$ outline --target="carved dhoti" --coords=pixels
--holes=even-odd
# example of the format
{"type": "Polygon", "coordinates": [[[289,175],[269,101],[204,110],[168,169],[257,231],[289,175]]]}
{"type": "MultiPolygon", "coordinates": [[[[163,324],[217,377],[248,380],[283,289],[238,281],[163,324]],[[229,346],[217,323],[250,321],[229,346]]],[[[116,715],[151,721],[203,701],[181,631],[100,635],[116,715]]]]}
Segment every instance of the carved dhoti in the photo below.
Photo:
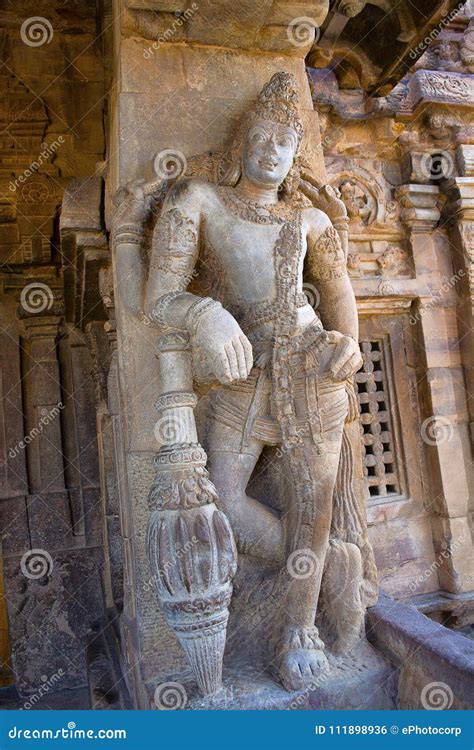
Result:
{"type": "MultiPolygon", "coordinates": [[[[263,445],[280,446],[283,442],[282,431],[273,409],[271,362],[263,366],[253,368],[248,379],[212,389],[200,402],[196,410],[199,427],[207,444],[232,453],[244,453],[259,456],[263,445]]],[[[342,426],[347,415],[348,401],[344,382],[334,380],[328,368],[328,362],[333,350],[332,346],[325,342],[320,322],[316,320],[294,339],[292,346],[292,365],[293,391],[297,434],[303,441],[314,444],[318,453],[338,453],[340,449],[340,438],[342,426]]]]}

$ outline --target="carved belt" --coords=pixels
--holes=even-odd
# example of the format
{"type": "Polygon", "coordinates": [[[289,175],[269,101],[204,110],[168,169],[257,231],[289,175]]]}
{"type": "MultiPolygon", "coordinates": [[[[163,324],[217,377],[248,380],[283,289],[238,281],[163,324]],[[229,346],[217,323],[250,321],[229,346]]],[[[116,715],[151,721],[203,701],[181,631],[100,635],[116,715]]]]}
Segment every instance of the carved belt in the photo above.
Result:
{"type": "MultiPolygon", "coordinates": [[[[249,331],[263,324],[279,318],[285,311],[281,303],[274,300],[264,300],[259,302],[246,304],[240,304],[229,307],[230,311],[239,322],[244,331],[249,331]]],[[[301,308],[308,304],[308,299],[303,291],[296,295],[295,303],[297,308],[301,308]]]]}
{"type": "MultiPolygon", "coordinates": [[[[319,415],[319,398],[328,394],[344,390],[344,384],[333,381],[331,377],[317,372],[318,350],[325,347],[325,337],[321,337],[322,327],[321,323],[317,318],[300,334],[294,337],[292,349],[294,358],[291,366],[294,374],[294,397],[306,404],[302,414],[297,417],[298,429],[301,436],[311,437],[316,445],[322,445],[324,433],[334,428],[345,415],[347,408],[346,400],[341,404],[334,402],[331,412],[324,415],[319,415]]],[[[228,426],[242,429],[241,449],[246,447],[252,438],[263,441],[270,445],[279,445],[282,441],[282,435],[279,423],[270,413],[272,381],[270,361],[265,365],[253,368],[249,378],[218,389],[214,398],[214,416],[228,426]],[[251,400],[246,408],[226,399],[225,393],[245,394],[251,400]]]]}

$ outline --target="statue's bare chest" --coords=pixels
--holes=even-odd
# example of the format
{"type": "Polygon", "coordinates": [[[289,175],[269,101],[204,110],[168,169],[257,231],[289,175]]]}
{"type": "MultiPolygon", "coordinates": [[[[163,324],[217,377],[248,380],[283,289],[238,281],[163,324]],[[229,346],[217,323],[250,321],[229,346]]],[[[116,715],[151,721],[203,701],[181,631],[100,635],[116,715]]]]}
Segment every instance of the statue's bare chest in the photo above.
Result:
{"type": "MultiPolygon", "coordinates": [[[[255,215],[244,208],[238,213],[220,200],[204,215],[203,238],[203,252],[207,262],[214,265],[213,271],[221,276],[226,276],[222,280],[230,291],[237,297],[251,301],[275,298],[277,288],[275,250],[282,228],[282,223],[270,220],[266,223],[254,221],[255,215]]],[[[295,263],[299,262],[297,256],[301,254],[301,248],[296,246],[290,249],[295,255],[295,263]]]]}

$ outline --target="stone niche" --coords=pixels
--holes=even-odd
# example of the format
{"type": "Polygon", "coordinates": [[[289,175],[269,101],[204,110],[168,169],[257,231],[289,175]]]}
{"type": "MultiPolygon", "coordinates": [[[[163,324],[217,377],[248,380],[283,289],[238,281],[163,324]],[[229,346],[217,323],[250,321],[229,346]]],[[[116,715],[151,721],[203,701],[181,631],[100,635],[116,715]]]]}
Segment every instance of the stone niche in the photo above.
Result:
{"type": "MultiPolygon", "coordinates": [[[[109,227],[112,213],[112,196],[119,187],[141,176],[153,177],[152,165],[155,155],[165,151],[182,160],[209,151],[221,150],[225,147],[241,117],[273,73],[283,70],[294,74],[298,83],[307,135],[306,156],[320,178],[325,174],[319,138],[318,114],[313,110],[303,57],[305,50],[292,47],[286,37],[286,24],[281,24],[286,49],[274,51],[235,49],[231,39],[228,46],[173,43],[161,44],[124,36],[119,44],[120,70],[112,131],[110,168],[106,182],[106,216],[109,227]]],[[[124,610],[121,618],[122,640],[125,647],[130,690],[138,707],[149,708],[154,687],[171,676],[188,672],[186,660],[174,636],[165,623],[157,602],[145,549],[145,537],[148,518],[147,495],[153,480],[152,458],[157,448],[154,432],[157,414],[153,406],[159,387],[156,355],[157,335],[151,326],[145,327],[127,310],[129,289],[121,289],[119,279],[115,278],[121,408],[126,426],[124,440],[127,477],[128,512],[122,522],[124,537],[124,610]]]]}

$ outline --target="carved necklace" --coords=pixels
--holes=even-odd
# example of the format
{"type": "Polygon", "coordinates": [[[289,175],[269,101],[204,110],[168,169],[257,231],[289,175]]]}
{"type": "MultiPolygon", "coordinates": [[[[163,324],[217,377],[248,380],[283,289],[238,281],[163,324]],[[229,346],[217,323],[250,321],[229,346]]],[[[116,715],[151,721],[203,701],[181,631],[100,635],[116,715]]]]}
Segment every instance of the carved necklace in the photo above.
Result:
{"type": "Polygon", "coordinates": [[[295,218],[295,207],[281,201],[275,204],[269,204],[263,205],[239,195],[234,188],[223,186],[218,186],[218,192],[220,197],[224,204],[235,214],[244,220],[259,224],[267,225],[274,224],[283,224],[288,221],[295,218]]]}

